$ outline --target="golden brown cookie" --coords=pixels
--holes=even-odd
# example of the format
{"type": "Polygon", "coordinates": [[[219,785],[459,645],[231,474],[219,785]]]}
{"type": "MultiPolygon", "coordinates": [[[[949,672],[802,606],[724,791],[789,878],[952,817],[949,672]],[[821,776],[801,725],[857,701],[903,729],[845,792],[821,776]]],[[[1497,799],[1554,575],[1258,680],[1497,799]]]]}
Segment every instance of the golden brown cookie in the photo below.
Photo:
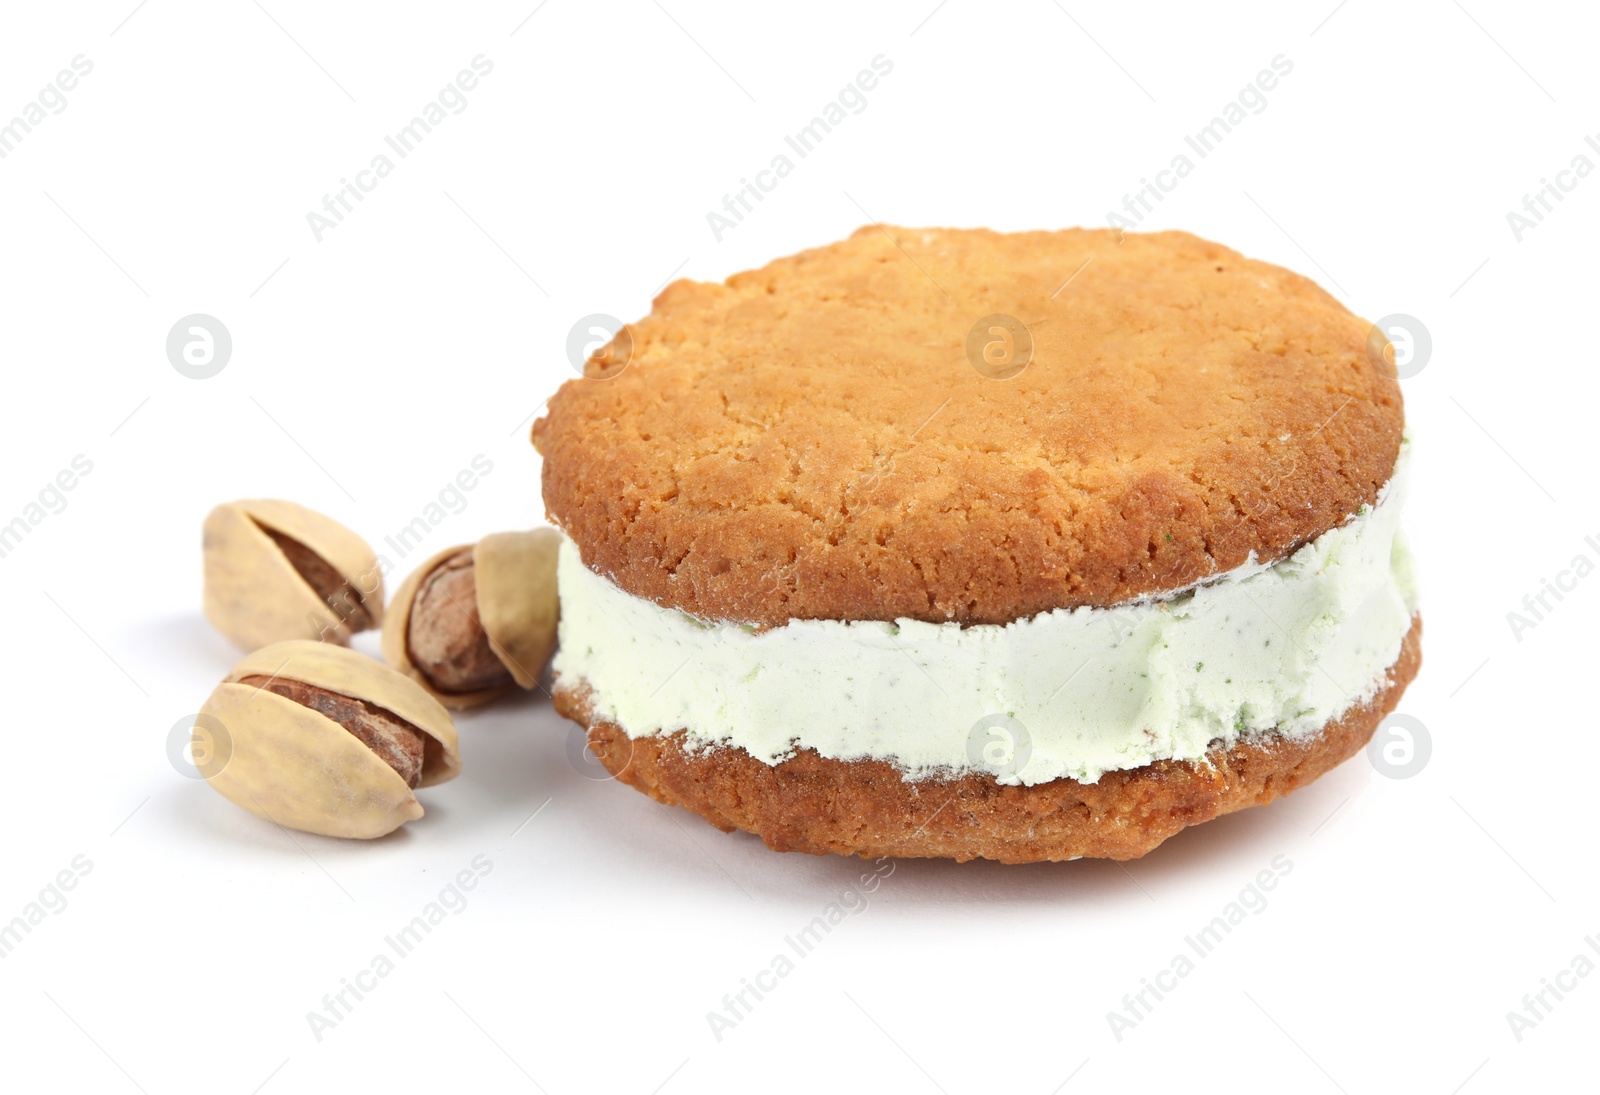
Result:
{"type": "Polygon", "coordinates": [[[1366,351],[1369,327],[1308,279],[1184,233],[1123,234],[1111,229],[1021,233],[868,227],[841,241],[714,284],[679,281],[660,294],[650,316],[630,326],[631,355],[613,379],[568,381],[534,427],[549,518],[575,540],[586,562],[633,594],[701,616],[771,625],[793,618],[888,619],[999,623],[1064,606],[1105,605],[1187,585],[1247,561],[1278,559],[1373,501],[1396,463],[1403,421],[1397,379],[1366,351]],[[996,381],[971,364],[965,345],[975,322],[994,314],[1014,316],[1032,333],[1032,358],[1019,375],[996,381]]]}
{"type": "Polygon", "coordinates": [[[534,428],[548,516],[571,539],[562,560],[563,611],[555,700],[613,775],[662,802],[690,808],[724,830],[747,829],[778,851],[1019,861],[1141,856],[1184,827],[1291,792],[1359,751],[1420,667],[1420,623],[1391,481],[1400,478],[1403,413],[1394,367],[1369,346],[1371,328],[1308,279],[1181,232],[923,230],[875,227],[716,284],[678,282],[555,396],[534,428]],[[1081,684],[1048,636],[1065,636],[1095,669],[1081,684]],[[1162,629],[1206,614],[1201,642],[1162,629]],[[1076,626],[1108,621],[1104,641],[1076,626]],[[1006,732],[995,757],[981,733],[1006,732]],[[947,691],[927,666],[962,680],[947,691]],[[763,688],[780,701],[744,703],[763,688]]]}

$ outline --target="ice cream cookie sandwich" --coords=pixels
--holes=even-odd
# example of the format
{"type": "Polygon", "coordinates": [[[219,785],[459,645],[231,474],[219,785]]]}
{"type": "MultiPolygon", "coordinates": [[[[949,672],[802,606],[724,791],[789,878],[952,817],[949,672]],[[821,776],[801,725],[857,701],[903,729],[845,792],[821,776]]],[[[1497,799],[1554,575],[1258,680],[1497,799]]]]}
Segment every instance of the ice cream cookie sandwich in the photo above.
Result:
{"type": "Polygon", "coordinates": [[[1308,279],[1182,232],[915,230],[877,227],[714,284],[678,281],[555,395],[534,428],[548,516],[562,531],[556,701],[617,779],[785,851],[1021,861],[1140,856],[1187,826],[1280,797],[1360,751],[1419,668],[1420,619],[1399,519],[1408,448],[1393,361],[1369,346],[1369,326],[1308,279]]]}

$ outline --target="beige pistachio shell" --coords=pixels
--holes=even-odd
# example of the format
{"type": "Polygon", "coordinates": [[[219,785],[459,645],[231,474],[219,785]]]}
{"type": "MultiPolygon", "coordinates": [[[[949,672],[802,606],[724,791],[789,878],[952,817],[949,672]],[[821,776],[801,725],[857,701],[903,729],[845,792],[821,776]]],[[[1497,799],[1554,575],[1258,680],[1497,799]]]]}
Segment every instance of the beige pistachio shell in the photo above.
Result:
{"type": "MultiPolygon", "coordinates": [[[[498,687],[465,692],[446,692],[438,690],[412,659],[409,638],[412,612],[421,583],[444,562],[473,545],[457,545],[435,554],[408,575],[396,592],[383,622],[381,648],[385,662],[409,678],[443,705],[459,710],[480,705],[507,693],[510,687],[498,687]]],[[[483,608],[480,598],[480,617],[483,608]]]]}
{"type": "Polygon", "coordinates": [[[433,740],[438,749],[429,748],[425,756],[420,786],[432,786],[455,778],[461,770],[457,733],[450,714],[427,691],[373,658],[348,649],[312,641],[294,640],[274,644],[245,656],[229,672],[227,682],[255,675],[280,677],[298,681],[370,703],[394,714],[433,740]]]}
{"type": "Polygon", "coordinates": [[[452,778],[460,769],[455,732],[447,713],[408,681],[365,656],[316,642],[292,641],[266,648],[241,661],[203,706],[202,713],[219,720],[227,732],[222,761],[208,782],[222,795],[252,813],[286,827],[335,837],[377,838],[424,814],[411,788],[374,751],[339,724],[316,711],[262,688],[236,682],[239,678],[274,674],[365,700],[406,720],[432,740],[424,755],[423,786],[452,778]]]}
{"type": "Polygon", "coordinates": [[[494,534],[483,538],[475,548],[474,557],[480,619],[497,656],[504,662],[521,689],[532,689],[556,644],[559,604],[556,585],[556,571],[560,534],[550,527],[535,530],[494,534]]]}
{"type": "Polygon", "coordinates": [[[249,649],[292,638],[319,639],[346,645],[352,633],[351,622],[324,601],[262,527],[269,528],[303,545],[333,568],[352,591],[360,594],[361,604],[375,625],[383,620],[383,577],[375,553],[360,537],[326,516],[282,500],[245,500],[216,506],[204,521],[204,613],[217,629],[240,646],[249,649]]]}
{"type": "Polygon", "coordinates": [[[403,779],[368,747],[342,727],[311,709],[268,691],[236,683],[221,683],[201,710],[220,721],[227,730],[232,747],[227,761],[209,781],[212,787],[241,808],[287,828],[337,837],[374,838],[391,832],[408,821],[423,816],[423,808],[403,779]]]}

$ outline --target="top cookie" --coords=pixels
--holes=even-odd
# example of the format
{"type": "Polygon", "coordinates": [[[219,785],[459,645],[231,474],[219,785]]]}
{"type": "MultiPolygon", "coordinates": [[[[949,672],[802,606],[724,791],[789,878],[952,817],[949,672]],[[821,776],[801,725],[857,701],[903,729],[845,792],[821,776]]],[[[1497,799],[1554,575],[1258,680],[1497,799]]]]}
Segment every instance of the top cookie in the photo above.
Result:
{"type": "Polygon", "coordinates": [[[548,515],[574,540],[587,564],[633,594],[700,616],[770,626],[799,617],[1004,623],[1060,607],[1103,606],[1184,587],[1249,561],[1276,561],[1374,501],[1397,461],[1404,416],[1393,366],[1368,354],[1368,326],[1310,280],[1185,233],[1124,234],[1112,229],[1020,233],[875,227],[716,284],[676,281],[609,351],[627,367],[597,380],[605,351],[590,360],[590,376],[565,383],[533,428],[548,515]]]}

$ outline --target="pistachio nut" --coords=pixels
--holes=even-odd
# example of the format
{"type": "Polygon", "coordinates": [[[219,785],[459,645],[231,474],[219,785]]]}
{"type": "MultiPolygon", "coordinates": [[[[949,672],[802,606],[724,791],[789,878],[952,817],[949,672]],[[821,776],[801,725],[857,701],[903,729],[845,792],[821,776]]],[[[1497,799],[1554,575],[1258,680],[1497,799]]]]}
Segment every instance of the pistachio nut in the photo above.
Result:
{"type": "Polygon", "coordinates": [[[246,650],[292,638],[317,639],[347,645],[351,634],[380,625],[383,614],[383,579],[376,555],[364,540],[332,519],[291,502],[276,500],[246,500],[216,506],[204,521],[204,613],[217,629],[246,650]]]}
{"type": "Polygon", "coordinates": [[[461,772],[456,733],[449,714],[417,684],[373,659],[346,648],[309,640],[288,640],[265,647],[239,660],[200,711],[222,723],[229,751],[206,777],[213,788],[243,809],[286,827],[329,836],[364,838],[383,836],[424,813],[413,789],[448,781],[461,772]]]}
{"type": "Polygon", "coordinates": [[[386,662],[416,680],[447,706],[465,708],[490,700],[515,688],[532,689],[555,646],[558,617],[556,562],[560,536],[553,528],[493,534],[475,544],[452,547],[434,556],[411,574],[398,590],[383,627],[382,647],[386,662]]]}

